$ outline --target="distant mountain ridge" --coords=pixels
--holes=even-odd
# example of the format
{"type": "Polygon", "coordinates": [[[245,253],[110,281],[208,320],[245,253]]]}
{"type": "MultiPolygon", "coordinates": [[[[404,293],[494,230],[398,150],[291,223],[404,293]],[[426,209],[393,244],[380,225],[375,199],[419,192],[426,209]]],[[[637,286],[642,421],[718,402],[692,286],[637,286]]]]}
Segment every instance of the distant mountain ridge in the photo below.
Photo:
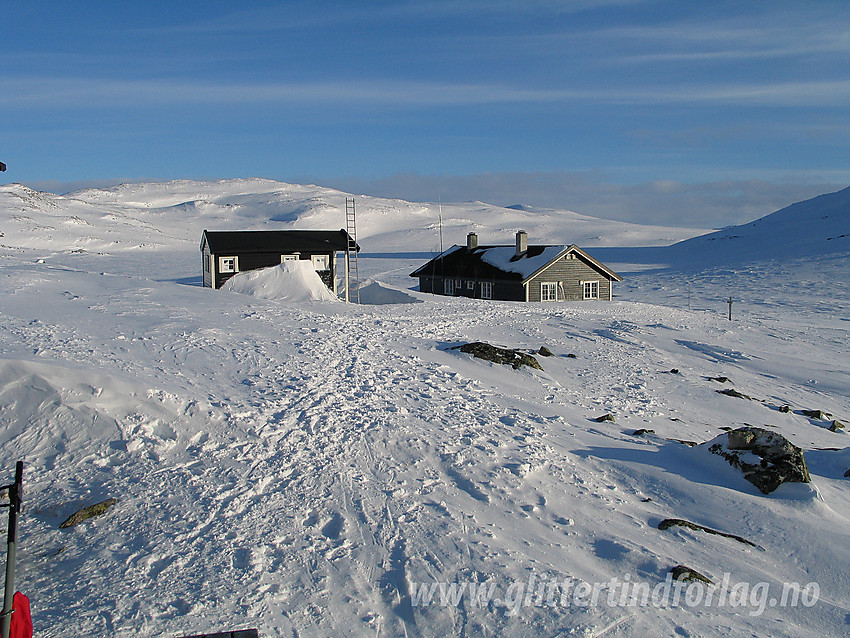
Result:
{"type": "MultiPolygon", "coordinates": [[[[60,195],[35,191],[19,184],[0,185],[0,210],[5,236],[2,243],[11,248],[33,248],[55,251],[80,250],[113,252],[117,250],[142,247],[173,248],[198,241],[203,230],[338,229],[345,226],[345,199],[353,194],[314,185],[298,185],[257,178],[210,181],[177,180],[169,182],[132,183],[103,189],[87,189],[60,195]]],[[[530,240],[537,243],[576,244],[585,247],[608,246],[664,246],[706,231],[697,229],[650,226],[596,218],[566,210],[509,208],[478,202],[452,203],[425,203],[356,195],[358,240],[365,253],[437,252],[441,245],[465,244],[467,232],[477,232],[483,244],[513,243],[516,230],[527,230],[530,240]]]]}

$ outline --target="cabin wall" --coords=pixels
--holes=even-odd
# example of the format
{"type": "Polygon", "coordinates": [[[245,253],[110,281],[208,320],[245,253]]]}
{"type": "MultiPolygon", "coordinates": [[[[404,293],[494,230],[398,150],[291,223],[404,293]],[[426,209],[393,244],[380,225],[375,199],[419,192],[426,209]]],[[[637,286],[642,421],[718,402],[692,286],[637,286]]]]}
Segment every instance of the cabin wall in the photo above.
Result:
{"type": "MultiPolygon", "coordinates": [[[[211,285],[213,278],[215,282],[215,288],[221,288],[235,273],[218,273],[218,258],[234,256],[238,258],[238,273],[277,265],[281,264],[281,255],[292,253],[268,252],[234,253],[221,252],[223,253],[211,256],[211,260],[213,272],[209,274],[210,284],[206,283],[209,275],[204,271],[204,286],[211,285]]],[[[299,252],[299,260],[311,260],[313,255],[324,255],[328,256],[329,269],[316,272],[329,289],[334,290],[334,252],[299,252]]]]}
{"type": "Polygon", "coordinates": [[[612,288],[610,279],[586,263],[577,255],[572,259],[568,259],[568,255],[560,258],[534,278],[528,282],[529,288],[529,301],[536,302],[541,301],[541,282],[553,282],[563,284],[558,289],[558,298],[569,301],[584,300],[583,281],[597,281],[599,285],[599,300],[607,301],[611,299],[612,288]]]}
{"type": "Polygon", "coordinates": [[[478,280],[467,278],[432,276],[419,276],[419,291],[447,296],[445,292],[445,279],[451,279],[455,281],[453,297],[481,298],[481,282],[491,283],[492,288],[492,299],[510,301],[525,301],[525,292],[522,282],[487,279],[489,280],[478,280]],[[468,282],[472,282],[473,286],[470,290],[468,282]],[[461,286],[456,286],[459,281],[461,286]]]}

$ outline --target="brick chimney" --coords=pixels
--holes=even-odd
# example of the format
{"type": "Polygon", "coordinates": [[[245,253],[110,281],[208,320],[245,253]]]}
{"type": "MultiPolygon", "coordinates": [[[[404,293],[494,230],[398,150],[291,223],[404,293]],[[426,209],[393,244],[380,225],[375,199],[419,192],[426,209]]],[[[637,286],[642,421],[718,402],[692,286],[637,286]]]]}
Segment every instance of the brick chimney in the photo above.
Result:
{"type": "Polygon", "coordinates": [[[516,233],[516,256],[519,256],[527,252],[528,245],[528,241],[527,232],[521,230],[516,233]]]}
{"type": "Polygon", "coordinates": [[[467,248],[470,250],[474,249],[478,247],[478,237],[476,233],[470,232],[467,236],[467,248]]]}

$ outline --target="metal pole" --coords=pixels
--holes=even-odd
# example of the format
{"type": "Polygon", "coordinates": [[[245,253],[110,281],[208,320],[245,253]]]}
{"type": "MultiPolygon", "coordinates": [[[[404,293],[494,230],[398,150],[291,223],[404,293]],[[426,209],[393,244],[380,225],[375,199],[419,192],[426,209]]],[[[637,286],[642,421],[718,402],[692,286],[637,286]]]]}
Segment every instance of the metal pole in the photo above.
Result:
{"type": "Polygon", "coordinates": [[[13,600],[15,591],[15,573],[17,530],[17,518],[21,508],[23,461],[18,461],[16,465],[15,481],[13,485],[8,486],[9,506],[8,543],[6,569],[4,602],[0,624],[0,637],[9,638],[13,600]]]}
{"type": "Polygon", "coordinates": [[[731,321],[732,319],[732,308],[733,300],[731,296],[730,296],[727,303],[728,303],[728,320],[731,321]]]}

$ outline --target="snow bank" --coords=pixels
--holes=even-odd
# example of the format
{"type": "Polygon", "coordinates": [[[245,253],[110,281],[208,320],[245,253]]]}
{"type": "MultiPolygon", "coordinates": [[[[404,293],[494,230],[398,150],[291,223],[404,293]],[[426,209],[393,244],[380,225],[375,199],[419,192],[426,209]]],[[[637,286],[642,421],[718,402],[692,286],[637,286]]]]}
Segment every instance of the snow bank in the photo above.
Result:
{"type": "Polygon", "coordinates": [[[306,260],[299,260],[261,269],[239,273],[227,281],[221,289],[266,299],[293,301],[339,301],[338,297],[329,290],[314,269],[312,263],[306,260]]]}
{"type": "Polygon", "coordinates": [[[389,287],[376,281],[371,281],[359,289],[359,299],[362,304],[377,305],[394,304],[421,303],[422,300],[416,298],[403,291],[389,287]]]}

